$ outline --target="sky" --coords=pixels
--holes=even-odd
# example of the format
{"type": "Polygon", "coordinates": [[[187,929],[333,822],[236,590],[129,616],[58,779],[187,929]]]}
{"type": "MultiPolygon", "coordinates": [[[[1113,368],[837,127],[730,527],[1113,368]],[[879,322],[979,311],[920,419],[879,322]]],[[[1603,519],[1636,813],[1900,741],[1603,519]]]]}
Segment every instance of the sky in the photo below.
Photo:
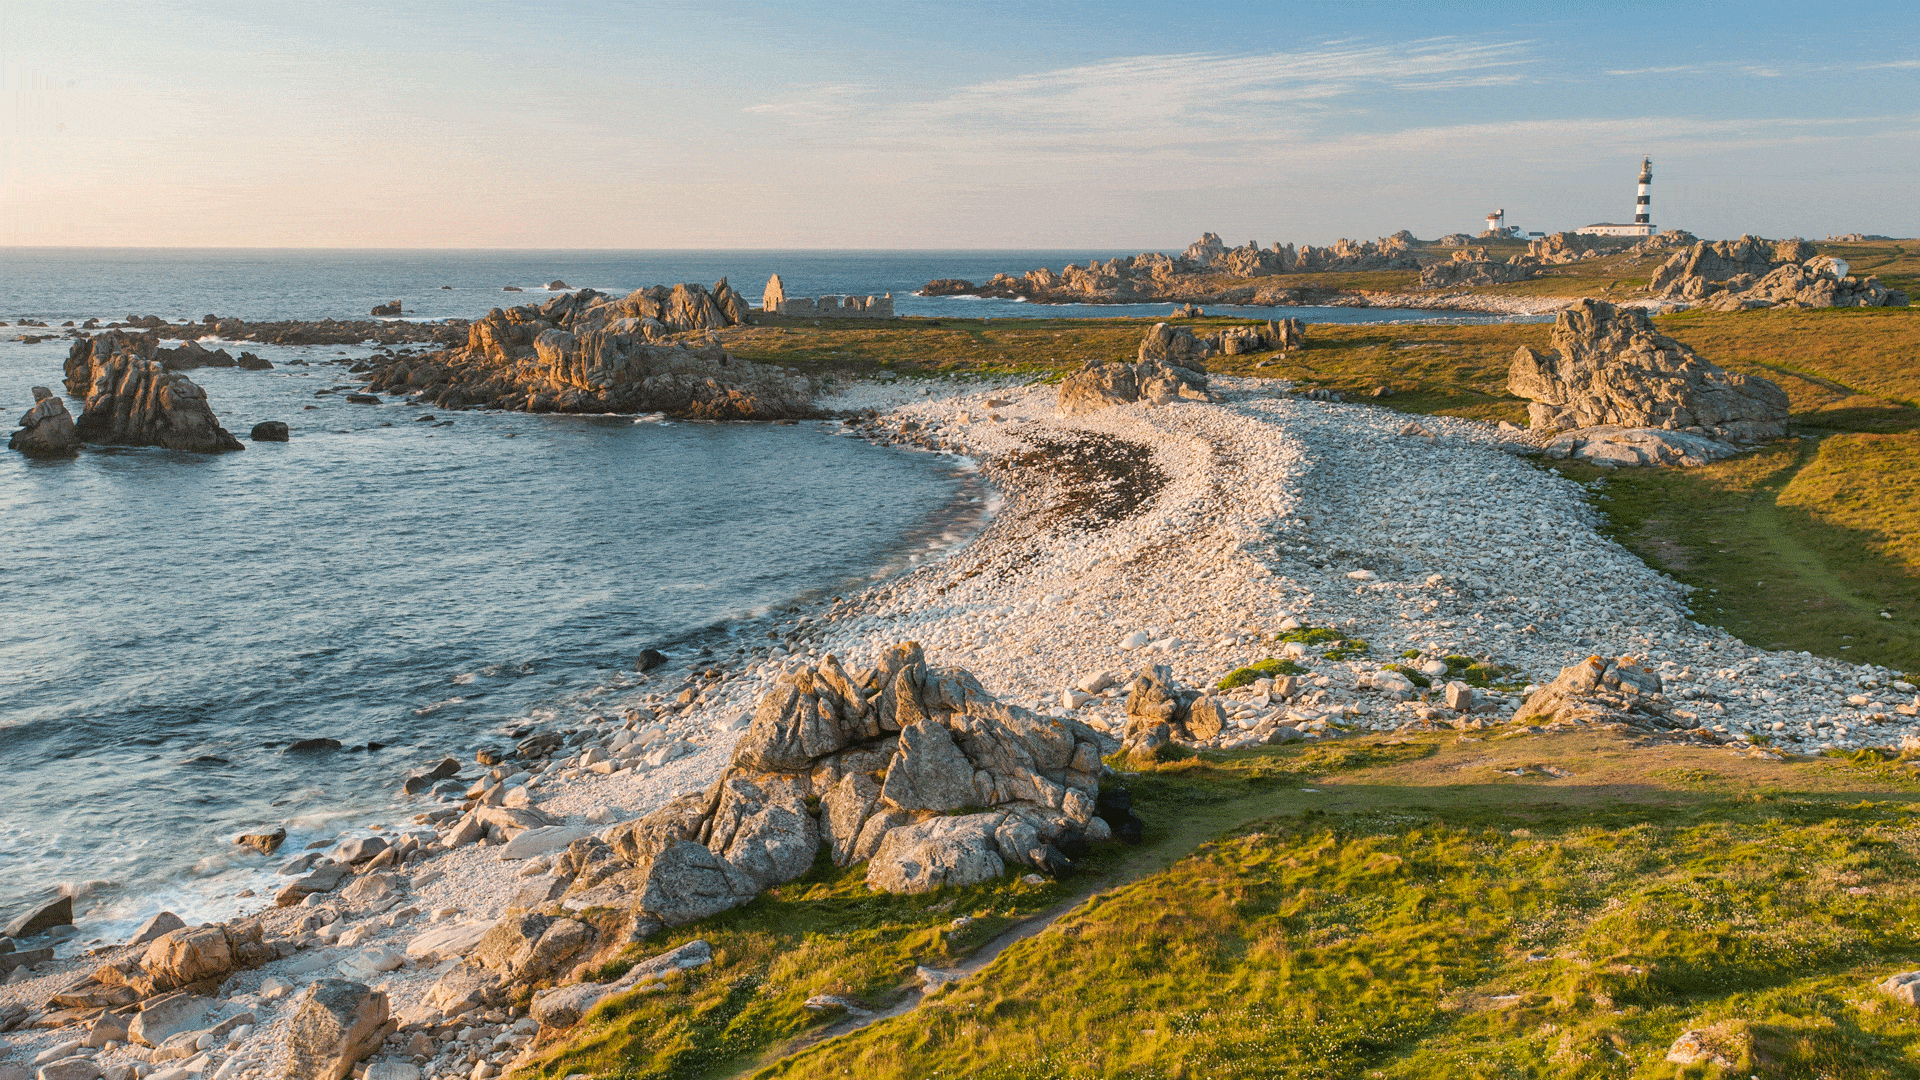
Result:
{"type": "Polygon", "coordinates": [[[1654,159],[1653,222],[1706,237],[1920,233],[1920,38],[1911,4],[1373,3],[994,3],[565,3],[144,2],[0,0],[0,246],[640,249],[1179,249],[1208,229],[1232,244],[1477,232],[1492,209],[1529,232],[1630,219],[1640,158],[1654,159]]]}

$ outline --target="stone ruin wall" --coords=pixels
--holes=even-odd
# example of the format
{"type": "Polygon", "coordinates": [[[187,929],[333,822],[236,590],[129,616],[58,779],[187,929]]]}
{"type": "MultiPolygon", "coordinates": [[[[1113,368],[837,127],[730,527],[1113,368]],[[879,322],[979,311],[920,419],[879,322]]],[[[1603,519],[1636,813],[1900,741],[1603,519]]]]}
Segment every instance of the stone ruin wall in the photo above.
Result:
{"type": "Polygon", "coordinates": [[[822,296],[817,298],[787,297],[780,276],[775,274],[770,277],[763,295],[761,310],[766,313],[788,316],[848,318],[895,318],[894,301],[890,293],[880,296],[822,296]]]}
{"type": "Polygon", "coordinates": [[[816,298],[787,298],[778,302],[771,313],[788,316],[803,316],[845,318],[895,318],[894,299],[889,294],[882,296],[824,296],[816,298]]]}

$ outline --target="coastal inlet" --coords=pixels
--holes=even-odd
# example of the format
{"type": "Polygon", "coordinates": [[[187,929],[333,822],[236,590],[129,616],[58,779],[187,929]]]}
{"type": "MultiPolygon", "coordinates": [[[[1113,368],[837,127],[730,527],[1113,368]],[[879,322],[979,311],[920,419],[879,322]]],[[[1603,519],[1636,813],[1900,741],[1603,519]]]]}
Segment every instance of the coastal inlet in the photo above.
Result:
{"type": "MultiPolygon", "coordinates": [[[[338,392],[366,348],[251,346],[273,369],[204,368],[193,372],[224,427],[241,433],[267,417],[289,420],[293,439],[223,455],[96,447],[64,460],[0,457],[0,507],[10,524],[0,583],[21,614],[0,631],[0,739],[10,764],[0,784],[0,907],[10,910],[37,886],[103,881],[77,905],[86,935],[167,907],[194,922],[223,915],[250,871],[232,836],[290,822],[297,844],[332,831],[331,821],[385,810],[409,767],[496,740],[523,723],[612,708],[643,649],[661,647],[680,667],[706,645],[724,663],[730,623],[868,579],[968,533],[986,504],[964,461],[842,438],[834,426],[635,423],[632,417],[443,413],[394,401],[354,405],[338,392]],[[338,739],[340,751],[284,752],[304,738],[338,739]]],[[[0,343],[0,400],[15,417],[31,406],[30,387],[57,378],[64,348],[0,343]]]]}

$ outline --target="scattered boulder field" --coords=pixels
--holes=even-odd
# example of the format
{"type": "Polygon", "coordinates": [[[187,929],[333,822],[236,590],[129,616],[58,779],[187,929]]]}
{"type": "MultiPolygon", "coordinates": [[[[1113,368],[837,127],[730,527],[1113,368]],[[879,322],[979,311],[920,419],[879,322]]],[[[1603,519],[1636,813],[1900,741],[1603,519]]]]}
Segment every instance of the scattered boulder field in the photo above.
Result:
{"type": "Polygon", "coordinates": [[[1909,298],[1904,292],[1887,288],[1872,276],[1862,279],[1849,276],[1850,266],[1845,260],[1818,255],[1813,244],[1801,239],[1774,241],[1744,235],[1735,241],[1699,242],[1674,255],[1653,272],[1649,286],[1657,296],[1719,311],[1906,306],[1909,298]]]}

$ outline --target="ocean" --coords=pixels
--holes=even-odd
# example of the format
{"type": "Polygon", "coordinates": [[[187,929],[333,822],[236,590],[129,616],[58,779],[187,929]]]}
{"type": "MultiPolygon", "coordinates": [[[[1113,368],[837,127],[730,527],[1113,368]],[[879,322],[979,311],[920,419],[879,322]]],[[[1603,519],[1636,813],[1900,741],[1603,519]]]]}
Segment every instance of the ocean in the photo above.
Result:
{"type": "MultiPolygon", "coordinates": [[[[191,921],[226,917],[248,872],[230,842],[238,832],[290,824],[297,842],[402,812],[394,792],[407,770],[522,724],[608,710],[634,685],[634,657],[656,647],[685,664],[706,647],[720,652],[770,614],[869,583],[965,542],[992,505],[971,461],[849,439],[833,425],[694,424],[609,416],[445,413],[445,428],[414,421],[425,410],[359,407],[316,391],[351,384],[344,368],[369,348],[240,345],[274,363],[273,371],[195,370],[224,426],[242,437],[260,419],[291,422],[295,440],[212,457],[149,449],[91,449],[66,462],[0,455],[0,591],[10,606],[0,647],[0,914],[43,887],[73,890],[85,938],[112,935],[165,906],[191,921]],[[313,759],[281,752],[286,742],[314,736],[383,748],[313,759]]],[[[413,318],[478,317],[491,307],[544,301],[549,281],[619,293],[650,284],[728,279],[752,301],[776,271],[791,295],[893,293],[900,314],[1001,317],[1165,314],[1168,305],[1054,306],[911,295],[926,280],[1062,265],[1122,252],[409,252],[0,250],[0,320],[60,322],[128,317],[365,318],[373,305],[399,299],[413,318]]],[[[37,384],[59,389],[67,342],[24,343],[0,330],[0,408],[12,427],[37,384]]],[[[1321,321],[1488,321],[1491,317],[1341,308],[1237,310],[1321,321]]]]}

